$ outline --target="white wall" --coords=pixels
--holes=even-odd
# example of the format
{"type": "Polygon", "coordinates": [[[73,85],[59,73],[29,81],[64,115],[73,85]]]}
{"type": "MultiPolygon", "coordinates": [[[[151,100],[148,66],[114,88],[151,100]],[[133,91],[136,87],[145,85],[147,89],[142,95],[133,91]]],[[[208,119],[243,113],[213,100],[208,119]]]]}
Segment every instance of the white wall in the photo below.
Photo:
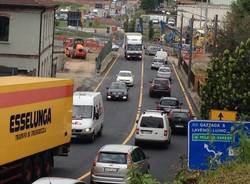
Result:
{"type": "Polygon", "coordinates": [[[41,53],[42,53],[40,57],[40,71],[39,76],[50,77],[51,75],[52,66],[53,58],[52,60],[53,34],[53,30],[54,16],[54,12],[53,10],[49,10],[45,12],[44,12],[42,16],[43,16],[42,20],[42,24],[41,47],[41,53]]]}
{"type": "MultiPolygon", "coordinates": [[[[10,57],[0,56],[0,65],[11,67],[17,67],[18,69],[31,71],[36,70],[36,75],[38,75],[38,63],[39,59],[34,59],[16,56],[15,58],[15,54],[24,55],[34,55],[39,56],[40,26],[40,11],[36,10],[24,11],[21,10],[17,11],[7,11],[3,13],[10,15],[9,36],[9,43],[0,43],[0,53],[9,54],[12,56],[10,57]]],[[[52,58],[53,38],[54,11],[53,9],[48,9],[43,13],[42,18],[41,41],[40,54],[40,69],[39,76],[43,76],[50,77],[51,75],[52,58]]]]}
{"type": "Polygon", "coordinates": [[[0,42],[0,53],[13,54],[35,55],[39,54],[38,53],[39,47],[39,39],[40,15],[39,11],[28,11],[24,12],[18,11],[13,12],[9,11],[8,12],[0,11],[0,13],[3,13],[10,14],[9,36],[9,43],[4,44],[0,42]]]}
{"type": "MultiPolygon", "coordinates": [[[[202,5],[198,5],[200,4],[194,5],[182,5],[178,6],[177,26],[178,27],[180,27],[181,23],[181,16],[182,12],[184,16],[183,22],[183,26],[187,26],[189,24],[189,20],[191,19],[193,13],[195,19],[199,19],[199,20],[194,21],[194,28],[200,28],[200,17],[201,13],[203,17],[203,20],[205,19],[205,3],[202,5]],[[185,11],[180,11],[183,10],[185,11]]],[[[218,19],[219,21],[223,21],[225,17],[226,13],[230,11],[230,7],[228,6],[215,6],[210,5],[208,8],[208,17],[209,21],[208,24],[211,24],[216,14],[218,14],[218,19]]],[[[202,24],[201,26],[203,26],[205,21],[203,21],[202,20],[202,24]]]]}
{"type": "Polygon", "coordinates": [[[12,67],[17,68],[21,70],[26,70],[31,71],[36,70],[37,72],[37,65],[38,67],[37,60],[38,59],[30,59],[22,58],[6,57],[0,57],[0,65],[8,67],[12,67]]]}

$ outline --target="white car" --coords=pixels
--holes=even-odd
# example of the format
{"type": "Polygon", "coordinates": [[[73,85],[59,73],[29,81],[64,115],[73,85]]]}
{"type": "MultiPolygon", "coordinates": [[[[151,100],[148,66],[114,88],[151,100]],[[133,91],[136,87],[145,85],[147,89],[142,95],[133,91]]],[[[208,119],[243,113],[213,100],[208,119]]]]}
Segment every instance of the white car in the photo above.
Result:
{"type": "Polygon", "coordinates": [[[32,184],[85,184],[85,182],[78,180],[69,178],[53,177],[44,177],[42,178],[41,178],[33,182],[32,184]]]}
{"type": "Polygon", "coordinates": [[[123,82],[128,86],[133,86],[134,84],[134,76],[131,71],[127,71],[123,70],[124,71],[120,71],[117,75],[116,81],[119,82],[123,82]]]}
{"type": "Polygon", "coordinates": [[[119,46],[119,45],[112,43],[112,51],[118,51],[120,47],[119,46]]]}
{"type": "Polygon", "coordinates": [[[162,66],[158,69],[157,73],[157,77],[160,78],[166,78],[170,80],[171,80],[171,71],[170,67],[166,66],[162,66]]]}
{"type": "Polygon", "coordinates": [[[164,111],[156,110],[147,110],[145,111],[144,111],[137,123],[135,138],[135,145],[142,144],[140,143],[147,142],[157,142],[162,143],[165,148],[167,148],[171,141],[172,132],[171,129],[168,119],[167,115],[164,111]]]}

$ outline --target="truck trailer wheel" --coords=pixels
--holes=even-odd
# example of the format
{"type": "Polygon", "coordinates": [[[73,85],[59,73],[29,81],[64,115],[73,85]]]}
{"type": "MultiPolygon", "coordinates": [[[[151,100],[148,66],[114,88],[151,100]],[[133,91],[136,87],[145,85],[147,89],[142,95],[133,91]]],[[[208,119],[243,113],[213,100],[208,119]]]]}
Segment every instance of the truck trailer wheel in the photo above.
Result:
{"type": "Polygon", "coordinates": [[[42,158],[39,156],[35,156],[35,158],[33,160],[34,177],[35,180],[41,177],[42,177],[42,173],[43,165],[42,158]]]}
{"type": "Polygon", "coordinates": [[[20,182],[24,184],[31,183],[33,180],[33,168],[31,159],[26,159],[24,162],[23,167],[22,171],[23,169],[22,176],[23,174],[22,178],[22,182],[20,182]]]}
{"type": "Polygon", "coordinates": [[[50,173],[53,167],[53,156],[48,152],[46,152],[43,156],[43,170],[42,175],[44,176],[48,176],[50,173]]]}

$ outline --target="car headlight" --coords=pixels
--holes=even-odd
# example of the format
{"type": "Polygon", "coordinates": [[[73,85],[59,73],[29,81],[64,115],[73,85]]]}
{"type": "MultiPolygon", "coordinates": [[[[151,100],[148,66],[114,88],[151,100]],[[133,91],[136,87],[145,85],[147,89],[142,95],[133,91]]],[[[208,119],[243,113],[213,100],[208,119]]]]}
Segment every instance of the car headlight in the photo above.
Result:
{"type": "Polygon", "coordinates": [[[85,127],[84,132],[88,133],[86,132],[91,132],[91,128],[86,128],[85,127]]]}

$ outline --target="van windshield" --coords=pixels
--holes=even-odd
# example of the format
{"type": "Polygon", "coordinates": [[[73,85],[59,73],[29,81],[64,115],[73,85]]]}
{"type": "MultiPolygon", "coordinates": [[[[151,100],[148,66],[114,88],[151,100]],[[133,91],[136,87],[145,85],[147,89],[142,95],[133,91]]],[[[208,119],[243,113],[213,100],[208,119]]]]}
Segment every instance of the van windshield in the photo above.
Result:
{"type": "Polygon", "coordinates": [[[74,105],[73,108],[73,118],[77,118],[75,119],[82,118],[92,118],[92,112],[93,106],[79,105],[74,105]]]}

